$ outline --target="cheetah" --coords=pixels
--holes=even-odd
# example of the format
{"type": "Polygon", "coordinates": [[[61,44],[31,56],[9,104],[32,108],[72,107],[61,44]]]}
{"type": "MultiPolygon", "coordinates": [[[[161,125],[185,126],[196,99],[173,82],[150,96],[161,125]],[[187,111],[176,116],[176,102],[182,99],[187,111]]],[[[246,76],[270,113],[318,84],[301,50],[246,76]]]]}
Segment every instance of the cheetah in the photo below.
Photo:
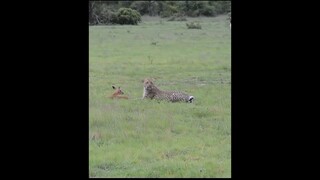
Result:
{"type": "Polygon", "coordinates": [[[164,100],[172,102],[187,102],[192,103],[194,99],[194,97],[187,94],[183,92],[177,91],[165,91],[158,89],[150,79],[146,78],[143,82],[144,82],[143,95],[142,99],[147,99],[145,98],[160,100],[164,100]]]}

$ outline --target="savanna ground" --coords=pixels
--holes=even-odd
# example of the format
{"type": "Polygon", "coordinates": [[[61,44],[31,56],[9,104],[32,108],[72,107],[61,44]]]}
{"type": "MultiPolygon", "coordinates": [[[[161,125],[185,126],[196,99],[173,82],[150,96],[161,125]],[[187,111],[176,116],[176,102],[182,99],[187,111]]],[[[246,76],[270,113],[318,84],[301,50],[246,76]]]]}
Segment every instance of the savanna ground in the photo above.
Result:
{"type": "Polygon", "coordinates": [[[128,25],[94,26],[89,26],[89,177],[96,177],[231,177],[231,34],[227,20],[227,15],[208,18],[187,18],[189,21],[167,21],[158,17],[143,17],[141,23],[137,26],[128,25]],[[152,100],[141,100],[143,89],[142,80],[147,77],[154,78],[157,86],[163,90],[180,90],[188,93],[196,97],[194,103],[179,103],[159,102],[152,100]],[[130,100],[113,100],[106,98],[113,93],[112,85],[120,86],[130,100]],[[186,22],[199,21],[203,29],[187,29],[186,22]]]}

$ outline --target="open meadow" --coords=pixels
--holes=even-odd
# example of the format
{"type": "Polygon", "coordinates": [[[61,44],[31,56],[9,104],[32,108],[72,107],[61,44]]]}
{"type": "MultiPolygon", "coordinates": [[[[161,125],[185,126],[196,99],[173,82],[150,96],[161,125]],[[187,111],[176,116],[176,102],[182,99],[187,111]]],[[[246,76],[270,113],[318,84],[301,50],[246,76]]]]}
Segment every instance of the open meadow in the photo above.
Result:
{"type": "Polygon", "coordinates": [[[129,25],[89,26],[89,177],[158,177],[163,178],[172,177],[176,178],[181,177],[209,177],[216,178],[231,177],[231,33],[226,15],[214,17],[187,18],[188,21],[168,21],[159,17],[142,17],[142,22],[137,26],[129,25]],[[174,103],[152,100],[142,100],[143,88],[142,79],[147,78],[155,78],[154,85],[163,90],[176,90],[183,91],[195,97],[194,103],[174,103]],[[114,91],[112,85],[120,87],[129,99],[112,100],[108,98],[114,91]],[[188,29],[186,24],[195,21],[200,23],[203,29],[188,29]]]}

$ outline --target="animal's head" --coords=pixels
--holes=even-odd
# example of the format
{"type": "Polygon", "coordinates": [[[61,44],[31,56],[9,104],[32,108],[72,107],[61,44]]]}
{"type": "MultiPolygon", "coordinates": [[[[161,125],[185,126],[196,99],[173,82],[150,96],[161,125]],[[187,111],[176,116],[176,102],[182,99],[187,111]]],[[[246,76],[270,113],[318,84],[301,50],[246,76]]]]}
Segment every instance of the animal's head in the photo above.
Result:
{"type": "Polygon", "coordinates": [[[119,95],[125,94],[124,93],[120,88],[120,87],[117,88],[114,86],[111,87],[116,90],[115,91],[113,94],[114,96],[119,95]]]}
{"type": "Polygon", "coordinates": [[[144,88],[149,89],[150,89],[154,86],[153,79],[145,78],[143,81],[144,85],[144,88]]]}
{"type": "Polygon", "coordinates": [[[142,80],[143,84],[144,87],[153,86],[153,83],[154,79],[153,78],[149,79],[151,78],[144,78],[146,79],[142,80]]]}

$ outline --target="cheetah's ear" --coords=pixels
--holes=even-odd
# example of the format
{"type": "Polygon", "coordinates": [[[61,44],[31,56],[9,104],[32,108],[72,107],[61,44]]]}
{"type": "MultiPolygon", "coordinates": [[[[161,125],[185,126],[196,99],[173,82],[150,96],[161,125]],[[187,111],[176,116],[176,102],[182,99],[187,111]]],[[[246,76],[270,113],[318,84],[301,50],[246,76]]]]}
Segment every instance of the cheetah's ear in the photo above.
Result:
{"type": "Polygon", "coordinates": [[[116,89],[115,86],[112,85],[112,88],[115,89],[116,89]]]}

